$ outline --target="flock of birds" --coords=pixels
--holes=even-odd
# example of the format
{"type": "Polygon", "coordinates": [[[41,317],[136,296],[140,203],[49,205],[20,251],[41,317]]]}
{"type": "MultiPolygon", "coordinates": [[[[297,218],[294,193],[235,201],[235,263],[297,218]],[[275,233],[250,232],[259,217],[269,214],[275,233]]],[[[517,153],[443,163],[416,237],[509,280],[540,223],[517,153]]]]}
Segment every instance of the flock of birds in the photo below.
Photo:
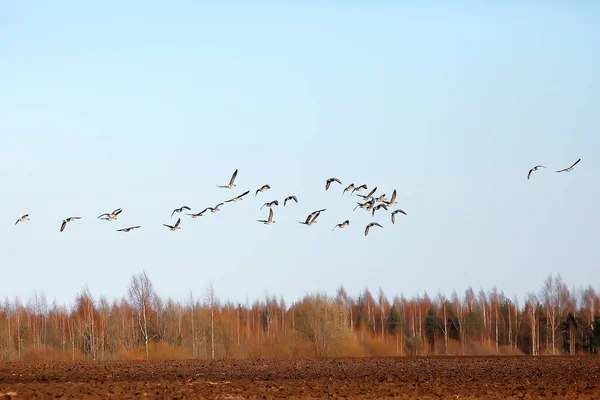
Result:
{"type": "MultiPolygon", "coordinates": [[[[369,212],[374,216],[375,212],[382,209],[388,211],[388,207],[398,204],[396,200],[397,190],[393,191],[391,198],[387,198],[385,194],[375,197],[376,187],[365,195],[357,193],[356,196],[362,198],[363,202],[358,201],[354,210],[360,208],[369,212]]],[[[223,202],[218,203],[213,207],[207,207],[198,213],[193,213],[190,207],[185,205],[173,210],[171,214],[171,219],[176,213],[180,214],[186,210],[191,213],[184,213],[192,218],[198,218],[208,211],[215,213],[220,211],[219,207],[227,203],[238,202],[250,193],[250,189],[241,194],[223,202]]],[[[280,205],[278,199],[262,204],[261,210],[265,207],[269,208],[268,218],[256,221],[267,225],[275,224],[273,207],[280,205]]],[[[311,226],[317,223],[317,218],[327,209],[319,209],[310,213],[304,221],[297,221],[301,224],[311,226]]],[[[357,186],[352,183],[343,189],[342,196],[348,192],[352,195],[357,192],[369,190],[365,183],[357,186]]],[[[120,207],[111,212],[98,215],[98,219],[109,221],[117,220],[122,211],[120,207]]],[[[232,175],[227,185],[217,185],[217,188],[232,189],[236,186],[235,181],[238,174],[237,168],[232,175]]],[[[60,228],[60,232],[64,231],[69,222],[81,219],[80,215],[63,219],[60,228]]],[[[333,183],[343,184],[338,177],[333,177],[326,180],[325,191],[329,190],[333,183]]],[[[173,231],[181,229],[181,216],[173,225],[167,224],[161,224],[173,231]]],[[[394,225],[397,213],[408,215],[401,209],[396,209],[390,212],[392,225],[394,225]]],[[[383,228],[378,222],[371,222],[365,226],[364,235],[367,236],[371,228],[375,226],[383,228]]],[[[348,219],[333,226],[332,231],[338,228],[346,228],[351,224],[348,219]]],[[[298,203],[297,195],[288,195],[283,202],[283,206],[292,201],[298,203]]],[[[128,232],[142,227],[140,225],[116,229],[120,232],[128,232]]],[[[256,190],[255,197],[260,193],[271,189],[270,185],[266,184],[256,190]]],[[[18,218],[14,225],[30,220],[29,213],[18,218]]]]}
{"type": "MultiPolygon", "coordinates": [[[[376,186],[365,195],[357,193],[358,197],[362,198],[363,202],[358,201],[354,209],[360,208],[369,212],[374,216],[376,211],[382,210],[389,211],[389,207],[398,204],[396,200],[397,190],[393,191],[392,196],[388,199],[385,193],[375,198],[376,186]]],[[[190,212],[185,214],[195,218],[202,217],[205,212],[209,211],[213,213],[220,211],[219,207],[227,203],[238,202],[251,192],[247,190],[241,194],[223,202],[218,203],[213,207],[208,207],[197,213],[192,213],[189,206],[184,206],[174,209],[171,214],[171,219],[177,213],[182,213],[185,209],[190,212]]],[[[269,208],[268,218],[256,221],[267,225],[275,224],[273,207],[280,205],[278,199],[262,204],[261,210],[265,207],[269,208]]],[[[310,212],[304,221],[297,221],[301,224],[311,226],[317,223],[317,218],[327,209],[321,209],[310,212]]],[[[366,184],[356,186],[352,183],[343,189],[342,196],[348,192],[352,195],[357,192],[369,190],[366,184]]],[[[120,207],[111,212],[98,215],[98,219],[109,221],[115,221],[122,211],[120,207]]],[[[218,188],[232,189],[236,186],[235,181],[238,174],[237,168],[232,175],[227,185],[217,185],[218,188]]],[[[69,222],[81,219],[80,215],[63,219],[60,228],[60,232],[64,231],[69,222]]],[[[401,208],[390,211],[391,223],[395,224],[396,214],[408,215],[401,208]]],[[[175,224],[162,224],[173,232],[181,228],[181,218],[178,218],[175,224]]],[[[339,178],[333,177],[326,180],[325,187],[326,191],[330,189],[333,183],[342,184],[339,178]]],[[[370,222],[365,226],[364,235],[367,236],[372,227],[384,227],[377,222],[370,222]]],[[[571,171],[581,161],[581,157],[569,167],[555,171],[558,173],[571,171]]],[[[333,226],[332,231],[338,228],[346,228],[351,224],[348,219],[333,226]]],[[[283,202],[284,208],[289,201],[299,202],[296,195],[288,195],[283,202]]],[[[128,232],[142,227],[140,225],[116,229],[120,232],[128,232]]],[[[546,167],[542,165],[537,165],[530,169],[527,175],[528,181],[533,172],[546,167]]],[[[266,184],[256,190],[255,197],[260,193],[271,189],[270,185],[266,184]]],[[[30,220],[29,214],[24,214],[14,224],[30,220]]]]}

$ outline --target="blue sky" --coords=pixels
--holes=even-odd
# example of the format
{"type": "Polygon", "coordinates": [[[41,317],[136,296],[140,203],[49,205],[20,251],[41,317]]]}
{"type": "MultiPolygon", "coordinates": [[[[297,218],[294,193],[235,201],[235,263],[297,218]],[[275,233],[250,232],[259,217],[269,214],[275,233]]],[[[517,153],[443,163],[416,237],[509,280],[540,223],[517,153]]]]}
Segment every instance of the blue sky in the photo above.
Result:
{"type": "Polygon", "coordinates": [[[211,281],[219,298],[241,301],[277,294],[292,302],[308,292],[324,291],[332,294],[342,284],[351,295],[381,287],[387,295],[463,291],[469,286],[490,290],[495,284],[510,297],[539,289],[546,275],[560,273],[569,285],[596,285],[600,281],[599,212],[598,121],[600,53],[599,6],[587,3],[519,5],[399,5],[388,2],[305,2],[301,5],[277,2],[106,2],[96,5],[72,1],[53,3],[27,1],[3,5],[0,17],[0,176],[4,185],[0,230],[3,282],[0,296],[28,298],[35,290],[43,290],[49,301],[70,302],[86,283],[94,295],[124,296],[131,276],[145,269],[160,296],[185,299],[191,290],[199,297],[211,281]],[[400,207],[408,213],[392,225],[386,212],[372,216],[354,208],[357,198],[343,195],[339,184],[324,192],[326,178],[338,176],[344,185],[365,183],[389,195],[396,188],[400,207]],[[173,233],[164,227],[174,208],[188,204],[195,212],[267,183],[273,188],[198,219],[182,218],[182,230],[173,233]],[[300,203],[275,207],[275,225],[258,224],[269,213],[262,203],[295,193],[300,203]],[[298,224],[312,209],[327,208],[313,227],[298,224]],[[96,216],[120,207],[124,210],[118,221],[99,221],[96,216]],[[240,171],[235,190],[218,189],[237,167],[240,171]],[[61,219],[74,215],[83,216],[59,233],[61,219]],[[376,220],[385,227],[363,236],[364,226],[376,220]],[[527,170],[538,163],[549,167],[526,179],[527,170]],[[126,235],[114,230],[139,223],[143,227],[126,235]],[[554,173],[580,158],[581,162],[571,173],[554,173]],[[350,228],[332,231],[333,225],[350,218],[350,228]],[[15,219],[28,212],[32,221],[14,226],[15,219]]]}

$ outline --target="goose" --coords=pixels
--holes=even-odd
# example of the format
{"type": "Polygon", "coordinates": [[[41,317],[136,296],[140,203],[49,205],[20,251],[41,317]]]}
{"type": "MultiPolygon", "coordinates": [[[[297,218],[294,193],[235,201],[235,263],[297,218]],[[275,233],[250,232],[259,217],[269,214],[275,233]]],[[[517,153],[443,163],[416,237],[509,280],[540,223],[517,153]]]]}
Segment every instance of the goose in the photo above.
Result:
{"type": "Polygon", "coordinates": [[[362,195],[356,195],[366,200],[372,199],[371,198],[376,190],[377,190],[377,187],[376,187],[370,191],[366,196],[362,195]]]}
{"type": "Polygon", "coordinates": [[[270,185],[266,184],[264,185],[260,188],[256,190],[255,197],[256,197],[259,192],[263,192],[269,190],[271,188],[270,185]]]}
{"type": "Polygon", "coordinates": [[[247,195],[249,192],[249,190],[229,200],[225,201],[225,203],[231,202],[235,202],[243,200],[243,196],[247,195]]]}
{"type": "Polygon", "coordinates": [[[328,190],[329,189],[332,182],[336,182],[340,184],[341,184],[341,182],[338,178],[334,177],[333,177],[326,180],[326,190],[328,190]]]}
{"type": "Polygon", "coordinates": [[[133,230],[142,227],[140,226],[132,226],[130,227],[118,229],[115,231],[124,232],[129,232],[133,230]]]}
{"type": "Polygon", "coordinates": [[[350,191],[354,189],[354,183],[351,183],[350,185],[345,188],[342,194],[343,195],[348,191],[350,191]]]}
{"type": "Polygon", "coordinates": [[[396,204],[397,204],[396,199],[397,192],[395,188],[394,190],[391,198],[387,203],[388,206],[392,206],[396,204]]]}
{"type": "Polygon", "coordinates": [[[29,215],[30,214],[26,214],[24,215],[17,220],[14,225],[16,225],[20,222],[24,222],[28,220],[30,220],[29,215]]]}
{"type": "Polygon", "coordinates": [[[407,215],[403,210],[399,209],[392,211],[391,216],[391,220],[394,225],[395,223],[395,216],[397,213],[401,213],[405,215],[407,215]]]}
{"type": "Polygon", "coordinates": [[[122,209],[119,208],[110,213],[104,213],[97,217],[100,219],[101,219],[109,221],[116,220],[118,215],[122,212],[122,209]]]}
{"type": "Polygon", "coordinates": [[[296,196],[295,195],[291,195],[287,197],[284,200],[284,208],[286,204],[289,200],[294,200],[297,204],[298,202],[298,200],[296,196]]]}
{"type": "Polygon", "coordinates": [[[357,202],[357,206],[353,209],[356,210],[357,208],[361,208],[367,210],[371,210],[374,205],[375,202],[374,199],[372,199],[363,203],[357,202]]]}
{"type": "Polygon", "coordinates": [[[225,203],[222,202],[220,203],[219,203],[214,207],[208,207],[207,209],[211,211],[213,213],[215,213],[221,210],[218,208],[225,203]]]}
{"type": "Polygon", "coordinates": [[[63,220],[60,228],[60,232],[62,232],[65,228],[68,222],[70,222],[76,220],[81,219],[81,217],[70,217],[63,220]]]}
{"type": "Polygon", "coordinates": [[[372,222],[368,224],[365,229],[364,234],[366,236],[368,235],[369,231],[372,226],[377,226],[383,228],[379,223],[375,222],[372,222]]]}
{"type": "Polygon", "coordinates": [[[365,184],[363,184],[357,187],[353,188],[351,194],[352,194],[356,191],[360,191],[368,189],[367,185],[365,184]]]}
{"type": "Polygon", "coordinates": [[[172,218],[174,214],[174,213],[178,212],[176,213],[180,213],[185,209],[191,211],[190,207],[186,206],[183,206],[174,210],[173,211],[171,217],[172,218]]]}
{"type": "Polygon", "coordinates": [[[211,208],[206,208],[200,212],[195,214],[193,213],[186,213],[186,215],[191,216],[193,218],[197,218],[203,216],[203,215],[206,211],[210,209],[211,208]]]}
{"type": "Polygon", "coordinates": [[[273,210],[274,209],[270,208],[269,216],[267,220],[257,220],[257,221],[267,225],[275,223],[277,221],[273,221],[273,210]]]}
{"type": "Polygon", "coordinates": [[[279,204],[277,200],[273,200],[275,201],[268,202],[264,204],[261,208],[262,211],[262,208],[266,206],[270,208],[272,208],[274,206],[278,206],[279,204]]]}
{"type": "Polygon", "coordinates": [[[339,227],[339,228],[343,228],[349,226],[350,223],[349,220],[346,220],[342,223],[340,223],[334,226],[334,229],[333,227],[332,231],[339,227]]]}
{"type": "Polygon", "coordinates": [[[538,165],[530,169],[528,173],[527,178],[529,180],[532,173],[533,172],[538,170],[538,168],[546,168],[546,167],[542,165],[538,165]]]}
{"type": "Polygon", "coordinates": [[[177,222],[173,226],[165,224],[163,224],[163,226],[168,227],[171,231],[175,231],[176,230],[181,229],[179,225],[180,225],[181,218],[178,218],[177,222]]]}
{"type": "Polygon", "coordinates": [[[385,194],[381,195],[380,197],[376,198],[375,199],[376,202],[385,203],[389,202],[388,201],[388,198],[384,197],[387,195],[385,194]]]}
{"type": "Polygon", "coordinates": [[[569,172],[573,170],[574,166],[578,164],[580,162],[581,158],[579,159],[569,167],[555,172],[558,172],[556,173],[565,172],[569,172]]]}
{"type": "Polygon", "coordinates": [[[386,204],[382,203],[377,205],[372,208],[372,216],[374,216],[375,211],[376,211],[382,208],[386,210],[387,211],[388,209],[386,204]]]}
{"type": "Polygon", "coordinates": [[[312,225],[317,222],[316,220],[322,211],[324,211],[327,209],[322,209],[320,210],[314,211],[309,214],[304,222],[300,221],[298,221],[299,223],[304,224],[309,226],[312,225]]]}
{"type": "Polygon", "coordinates": [[[218,185],[217,186],[217,187],[222,188],[226,188],[230,189],[236,186],[234,182],[236,178],[238,173],[238,169],[236,169],[232,175],[232,176],[228,185],[222,185],[224,186],[218,185]]]}

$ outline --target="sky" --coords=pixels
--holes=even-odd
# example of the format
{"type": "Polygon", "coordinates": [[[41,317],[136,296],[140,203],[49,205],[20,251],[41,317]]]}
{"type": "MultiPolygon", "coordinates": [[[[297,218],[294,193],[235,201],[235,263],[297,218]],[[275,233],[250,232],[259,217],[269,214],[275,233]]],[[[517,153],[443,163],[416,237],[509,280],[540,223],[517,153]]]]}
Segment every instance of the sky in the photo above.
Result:
{"type": "Polygon", "coordinates": [[[388,295],[446,294],[497,287],[511,297],[539,290],[547,274],[560,274],[569,286],[600,286],[599,204],[599,152],[600,56],[600,6],[591,2],[512,4],[461,2],[340,2],[324,0],[299,2],[251,1],[192,2],[110,1],[94,4],[76,1],[46,2],[24,1],[3,4],[0,14],[0,174],[4,188],[0,210],[1,297],[26,299],[40,290],[50,302],[71,303],[86,284],[94,296],[125,297],[131,276],[145,270],[159,296],[180,300],[204,294],[211,283],[219,299],[237,302],[281,295],[288,304],[316,291],[333,295],[341,284],[352,297],[367,289],[388,295]],[[389,212],[352,211],[358,198],[341,192],[349,183],[365,184],[388,196],[397,188],[397,206],[405,211],[392,226],[389,212]],[[224,204],[219,212],[194,219],[182,214],[181,230],[173,232],[161,225],[175,223],[172,210],[187,204],[195,213],[248,190],[252,192],[240,202],[224,204]],[[255,222],[268,216],[264,202],[279,199],[272,226],[255,222]],[[314,226],[298,225],[311,211],[326,208],[314,226]],[[96,216],[122,207],[118,221],[101,221],[96,216]],[[234,170],[239,169],[235,189],[222,189],[234,170]],[[325,181],[332,176],[342,181],[325,192],[325,181]],[[364,228],[371,220],[381,223],[365,237],[364,228]],[[115,231],[132,224],[142,226],[129,234],[115,231]],[[62,219],[82,216],[59,232],[62,219]],[[527,180],[527,171],[537,164],[546,165],[527,180]],[[554,173],[581,158],[572,172],[554,173]],[[283,206],[283,198],[294,193],[299,201],[283,206]],[[14,226],[16,219],[27,212],[32,220],[14,226]],[[265,183],[272,189],[255,197],[253,192],[265,183]],[[334,225],[348,219],[351,226],[333,231],[334,225]]]}

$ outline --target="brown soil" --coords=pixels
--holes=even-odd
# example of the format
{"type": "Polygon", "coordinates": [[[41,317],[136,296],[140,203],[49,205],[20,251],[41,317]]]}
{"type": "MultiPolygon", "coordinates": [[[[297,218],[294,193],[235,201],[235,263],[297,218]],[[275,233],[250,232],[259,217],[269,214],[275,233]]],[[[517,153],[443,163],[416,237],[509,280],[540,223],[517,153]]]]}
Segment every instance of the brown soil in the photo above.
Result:
{"type": "Polygon", "coordinates": [[[600,357],[412,357],[408,358],[380,358],[313,360],[247,360],[207,362],[194,360],[178,361],[42,362],[26,362],[0,363],[0,399],[13,397],[25,399],[36,398],[75,398],[80,399],[103,398],[236,399],[303,398],[476,398],[600,398],[600,357]]]}

